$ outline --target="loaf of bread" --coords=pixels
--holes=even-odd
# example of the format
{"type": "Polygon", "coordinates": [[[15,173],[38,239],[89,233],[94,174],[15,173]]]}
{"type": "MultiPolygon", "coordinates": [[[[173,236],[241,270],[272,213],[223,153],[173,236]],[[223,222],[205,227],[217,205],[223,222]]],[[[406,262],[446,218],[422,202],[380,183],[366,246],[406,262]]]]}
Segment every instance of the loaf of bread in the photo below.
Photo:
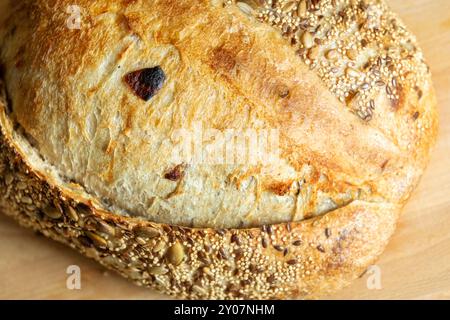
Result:
{"type": "Polygon", "coordinates": [[[0,210],[49,237],[66,244],[135,282],[180,298],[201,299],[254,299],[317,298],[343,287],[360,275],[381,254],[396,226],[399,213],[422,175],[437,133],[436,101],[429,69],[413,35],[382,0],[254,0],[250,1],[192,0],[75,1],[59,0],[2,0],[0,32],[1,93],[0,106],[0,210]]]}

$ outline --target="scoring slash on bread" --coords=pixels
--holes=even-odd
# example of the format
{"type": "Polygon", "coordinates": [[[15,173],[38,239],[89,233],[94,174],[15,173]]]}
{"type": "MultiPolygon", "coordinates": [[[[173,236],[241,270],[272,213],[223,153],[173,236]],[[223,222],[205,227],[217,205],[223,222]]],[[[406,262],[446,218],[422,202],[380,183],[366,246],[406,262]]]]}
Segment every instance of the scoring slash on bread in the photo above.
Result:
{"type": "Polygon", "coordinates": [[[239,1],[189,0],[77,1],[79,28],[68,27],[73,2],[64,0],[3,0],[0,30],[1,94],[0,107],[0,205],[3,212],[42,234],[66,244],[137,283],[180,298],[253,299],[316,298],[338,290],[362,273],[381,254],[393,232],[400,212],[422,174],[437,134],[436,101],[429,70],[415,39],[384,1],[364,0],[239,1]],[[196,123],[218,131],[273,128],[279,131],[279,157],[269,164],[237,163],[232,164],[176,163],[170,156],[177,143],[172,137],[177,128],[192,128],[196,123]]]}

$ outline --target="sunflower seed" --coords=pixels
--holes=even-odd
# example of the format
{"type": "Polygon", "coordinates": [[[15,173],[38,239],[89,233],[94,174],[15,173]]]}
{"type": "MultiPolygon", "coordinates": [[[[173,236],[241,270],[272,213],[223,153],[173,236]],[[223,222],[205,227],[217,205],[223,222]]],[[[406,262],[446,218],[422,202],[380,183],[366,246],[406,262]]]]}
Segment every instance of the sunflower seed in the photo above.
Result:
{"type": "Polygon", "coordinates": [[[162,241],[158,241],[160,242],[157,242],[154,246],[152,250],[153,252],[157,253],[164,249],[165,247],[165,243],[162,241]]]}
{"type": "Polygon", "coordinates": [[[147,243],[143,238],[139,237],[137,237],[136,240],[137,243],[141,245],[145,245],[147,243]]]}
{"type": "Polygon", "coordinates": [[[208,267],[204,267],[201,269],[203,273],[209,276],[212,276],[213,275],[210,268],[208,267]]]}
{"type": "Polygon", "coordinates": [[[27,188],[27,184],[25,182],[19,181],[21,182],[18,182],[16,186],[18,190],[25,190],[27,188]]]}
{"type": "Polygon", "coordinates": [[[312,47],[309,51],[308,54],[308,58],[311,60],[315,60],[317,59],[319,55],[319,51],[320,51],[318,46],[314,46],[316,47],[312,47]]]}
{"type": "Polygon", "coordinates": [[[5,177],[5,181],[6,185],[11,185],[14,180],[14,178],[13,174],[9,173],[7,173],[5,177]]]}
{"type": "Polygon", "coordinates": [[[207,291],[203,288],[197,285],[194,285],[192,288],[192,289],[194,292],[203,296],[207,295],[207,291]]]}
{"type": "Polygon", "coordinates": [[[350,77],[356,78],[360,76],[360,74],[357,70],[350,67],[347,67],[345,71],[346,75],[350,77]]]}
{"type": "Polygon", "coordinates": [[[93,241],[94,245],[98,246],[99,247],[106,247],[107,245],[107,241],[102,237],[95,233],[89,231],[85,231],[86,236],[93,241]]]}
{"type": "Polygon", "coordinates": [[[356,50],[354,49],[348,49],[346,53],[347,57],[352,60],[356,60],[357,59],[357,55],[358,55],[356,50]]]}
{"type": "Polygon", "coordinates": [[[57,219],[61,218],[62,214],[60,210],[58,210],[55,206],[51,205],[49,205],[42,209],[42,210],[44,214],[48,217],[52,219],[57,219]]]}
{"type": "Polygon", "coordinates": [[[107,234],[115,237],[116,231],[115,227],[112,226],[106,222],[101,220],[98,220],[99,231],[107,234]]]}
{"type": "Polygon", "coordinates": [[[76,211],[72,206],[68,206],[66,210],[65,211],[67,215],[72,221],[77,222],[79,219],[78,215],[76,211]]]}
{"type": "Polygon", "coordinates": [[[339,54],[337,50],[333,49],[329,50],[326,54],[326,58],[330,60],[336,60],[338,58],[339,54]]]}
{"type": "Polygon", "coordinates": [[[339,69],[337,67],[333,67],[329,70],[334,74],[335,74],[339,72],[339,69]]]}
{"type": "Polygon", "coordinates": [[[218,7],[223,5],[223,0],[211,0],[211,5],[214,6],[218,7]]]}
{"type": "Polygon", "coordinates": [[[169,262],[170,263],[176,266],[180,265],[185,257],[184,248],[182,244],[178,242],[177,242],[169,248],[166,254],[166,256],[169,262]]]}
{"type": "Polygon", "coordinates": [[[236,4],[241,11],[247,15],[251,16],[253,12],[253,8],[248,5],[247,3],[241,2],[237,2],[236,4]]]}
{"type": "Polygon", "coordinates": [[[368,83],[364,83],[361,85],[361,89],[364,90],[366,90],[370,88],[370,85],[368,83]]]}
{"type": "Polygon", "coordinates": [[[301,39],[301,41],[304,47],[309,49],[310,48],[314,45],[314,38],[312,34],[310,32],[306,31],[302,34],[301,39]]]}
{"type": "Polygon", "coordinates": [[[296,7],[296,2],[294,1],[289,1],[291,2],[288,2],[282,7],[282,11],[289,13],[290,12],[296,7]]]}
{"type": "Polygon", "coordinates": [[[298,16],[300,17],[304,17],[306,15],[307,11],[307,5],[305,0],[301,0],[298,6],[297,13],[298,16]]]}
{"type": "Polygon", "coordinates": [[[151,239],[160,236],[160,232],[156,229],[152,227],[148,226],[137,226],[139,227],[135,227],[133,231],[139,236],[143,238],[147,238],[151,239]]]}
{"type": "Polygon", "coordinates": [[[21,197],[21,202],[25,204],[29,204],[29,205],[33,204],[33,200],[29,197],[28,196],[25,196],[21,197]]]}
{"type": "Polygon", "coordinates": [[[153,275],[163,275],[167,273],[169,271],[163,266],[153,266],[148,268],[148,272],[153,275]]]}

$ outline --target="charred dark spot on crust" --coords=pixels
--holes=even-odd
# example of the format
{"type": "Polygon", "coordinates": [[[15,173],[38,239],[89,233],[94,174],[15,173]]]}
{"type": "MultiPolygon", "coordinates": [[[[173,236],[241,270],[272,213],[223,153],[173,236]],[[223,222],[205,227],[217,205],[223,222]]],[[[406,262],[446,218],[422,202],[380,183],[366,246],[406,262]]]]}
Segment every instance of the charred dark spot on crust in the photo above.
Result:
{"type": "Polygon", "coordinates": [[[129,73],[124,77],[124,80],[137,96],[146,101],[150,100],[163,86],[164,82],[166,78],[165,74],[159,65],[152,68],[147,68],[129,73]]]}
{"type": "Polygon", "coordinates": [[[171,181],[177,181],[181,179],[184,173],[184,166],[181,164],[179,164],[169,171],[164,175],[164,178],[171,181]]]}
{"type": "Polygon", "coordinates": [[[417,110],[413,115],[412,118],[413,116],[413,120],[417,120],[419,118],[420,114],[417,110]]]}

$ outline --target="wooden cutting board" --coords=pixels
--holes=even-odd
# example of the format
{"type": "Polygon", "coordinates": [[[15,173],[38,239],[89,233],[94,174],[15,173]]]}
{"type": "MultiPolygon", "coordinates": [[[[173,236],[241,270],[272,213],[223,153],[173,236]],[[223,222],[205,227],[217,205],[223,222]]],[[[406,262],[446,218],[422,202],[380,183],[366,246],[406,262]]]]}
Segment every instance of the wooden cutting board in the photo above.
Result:
{"type": "MultiPolygon", "coordinates": [[[[399,223],[397,231],[385,252],[377,263],[380,274],[381,289],[368,289],[367,283],[372,274],[367,274],[353,283],[350,287],[328,298],[338,299],[450,299],[450,0],[390,0],[389,3],[418,37],[434,75],[434,81],[439,100],[441,125],[439,141],[434,151],[430,165],[418,188],[407,206],[399,223]]],[[[161,299],[168,298],[150,290],[137,287],[118,276],[106,271],[94,262],[59,244],[19,227],[10,219],[0,215],[0,298],[51,299],[161,299]],[[68,290],[66,286],[67,275],[66,271],[69,265],[78,265],[81,269],[81,290],[68,290]]]]}

